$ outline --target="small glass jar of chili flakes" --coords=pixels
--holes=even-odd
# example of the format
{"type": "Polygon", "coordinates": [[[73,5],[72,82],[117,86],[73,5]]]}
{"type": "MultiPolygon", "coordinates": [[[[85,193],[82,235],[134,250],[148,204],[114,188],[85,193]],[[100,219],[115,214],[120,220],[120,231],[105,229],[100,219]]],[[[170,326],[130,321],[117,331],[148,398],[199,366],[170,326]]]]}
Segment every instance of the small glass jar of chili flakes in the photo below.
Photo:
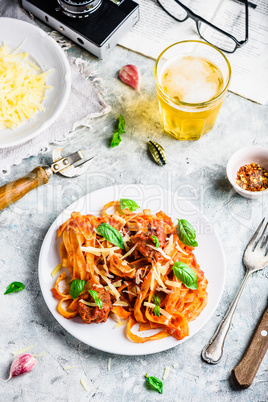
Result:
{"type": "Polygon", "coordinates": [[[243,189],[248,191],[255,192],[262,191],[268,188],[268,172],[262,167],[258,164],[252,163],[248,165],[241,166],[237,173],[236,183],[243,189]]]}

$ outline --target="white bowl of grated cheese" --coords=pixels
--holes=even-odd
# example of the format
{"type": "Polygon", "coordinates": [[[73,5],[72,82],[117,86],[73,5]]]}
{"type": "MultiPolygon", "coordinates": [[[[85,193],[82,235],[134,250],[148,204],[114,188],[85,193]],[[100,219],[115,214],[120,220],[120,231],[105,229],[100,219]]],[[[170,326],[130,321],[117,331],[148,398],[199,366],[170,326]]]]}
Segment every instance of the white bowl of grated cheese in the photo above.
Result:
{"type": "Polygon", "coordinates": [[[2,51],[2,59],[0,56],[0,66],[5,73],[0,79],[0,86],[7,91],[0,91],[0,101],[2,105],[0,117],[0,148],[12,147],[23,143],[33,138],[45,130],[56,120],[63,110],[69,97],[71,85],[71,75],[69,63],[63,51],[57,43],[38,27],[29,23],[20,20],[9,18],[0,18],[0,47],[2,51]],[[35,87],[35,92],[30,92],[30,86],[35,87]],[[43,86],[40,85],[41,77],[43,77],[43,86]],[[16,62],[12,60],[16,55],[16,62]],[[37,106],[33,105],[35,99],[37,106]],[[36,95],[41,94],[39,99],[36,95]]]}

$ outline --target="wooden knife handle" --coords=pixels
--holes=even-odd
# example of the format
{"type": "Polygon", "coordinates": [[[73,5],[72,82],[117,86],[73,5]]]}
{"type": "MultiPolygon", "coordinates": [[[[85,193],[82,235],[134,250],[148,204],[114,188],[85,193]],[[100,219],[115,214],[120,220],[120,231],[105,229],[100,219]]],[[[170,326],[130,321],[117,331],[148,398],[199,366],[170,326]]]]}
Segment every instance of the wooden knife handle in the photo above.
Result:
{"type": "Polygon", "coordinates": [[[1,210],[7,207],[20,199],[26,194],[35,188],[42,185],[48,183],[49,177],[45,169],[41,167],[38,167],[26,175],[16,180],[6,184],[0,188],[0,210],[1,210]]]}
{"type": "Polygon", "coordinates": [[[242,359],[233,370],[232,373],[234,380],[240,387],[244,388],[248,388],[251,384],[266,352],[268,347],[268,306],[262,316],[259,322],[253,335],[246,351],[242,359]]]}

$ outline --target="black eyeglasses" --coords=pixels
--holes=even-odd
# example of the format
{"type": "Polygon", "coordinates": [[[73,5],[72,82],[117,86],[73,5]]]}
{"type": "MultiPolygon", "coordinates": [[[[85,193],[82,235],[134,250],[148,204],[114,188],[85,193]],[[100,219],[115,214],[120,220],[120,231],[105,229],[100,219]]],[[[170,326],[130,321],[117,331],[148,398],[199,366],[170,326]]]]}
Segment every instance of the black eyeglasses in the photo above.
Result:
{"type": "Polygon", "coordinates": [[[193,19],[195,21],[197,30],[199,35],[207,42],[215,46],[221,50],[228,53],[233,53],[238,48],[244,45],[248,40],[248,0],[241,0],[239,1],[245,5],[245,39],[241,41],[237,40],[234,36],[225,31],[209,22],[202,17],[196,14],[178,0],[157,0],[157,1],[164,11],[177,21],[183,22],[189,18],[193,19]]]}

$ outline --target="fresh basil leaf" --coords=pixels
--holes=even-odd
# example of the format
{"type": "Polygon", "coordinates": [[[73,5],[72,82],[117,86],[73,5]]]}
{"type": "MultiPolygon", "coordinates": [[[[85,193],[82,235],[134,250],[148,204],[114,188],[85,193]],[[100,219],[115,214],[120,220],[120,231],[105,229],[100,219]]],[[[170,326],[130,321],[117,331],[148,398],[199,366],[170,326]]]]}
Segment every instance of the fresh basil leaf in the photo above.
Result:
{"type": "Polygon", "coordinates": [[[157,236],[152,235],[152,238],[155,244],[156,248],[159,248],[160,246],[159,240],[158,240],[157,236]]]}
{"type": "Polygon", "coordinates": [[[162,381],[157,378],[152,376],[150,378],[146,373],[147,382],[147,386],[151,389],[157,391],[161,394],[163,393],[163,385],[162,381]]]}
{"type": "Polygon", "coordinates": [[[116,130],[114,130],[112,140],[110,146],[112,148],[118,146],[122,140],[120,135],[125,133],[125,120],[121,113],[118,119],[118,125],[116,130]]]}
{"type": "Polygon", "coordinates": [[[107,223],[102,223],[96,228],[97,233],[116,246],[121,247],[119,248],[124,249],[124,243],[123,238],[119,231],[107,223]]]}
{"type": "Polygon", "coordinates": [[[114,132],[110,146],[112,148],[118,146],[122,140],[121,139],[120,133],[118,131],[114,131],[114,132]]]}
{"type": "Polygon", "coordinates": [[[125,128],[125,120],[123,116],[122,115],[121,113],[118,119],[118,130],[121,134],[126,132],[124,130],[125,128]]]}
{"type": "Polygon", "coordinates": [[[134,201],[130,199],[120,199],[120,208],[122,211],[126,208],[130,209],[129,210],[133,212],[134,211],[138,209],[139,208],[140,208],[138,204],[134,201]]]}
{"type": "Polygon", "coordinates": [[[69,283],[69,293],[73,299],[77,298],[82,291],[83,291],[86,284],[86,282],[85,280],[75,279],[69,283]]]}
{"type": "Polygon", "coordinates": [[[160,306],[160,298],[156,295],[154,295],[152,301],[155,305],[160,306]]]}
{"type": "Polygon", "coordinates": [[[20,282],[11,282],[13,283],[9,284],[4,294],[4,295],[23,290],[25,287],[25,285],[20,282]]]}
{"type": "Polygon", "coordinates": [[[90,294],[94,300],[99,309],[102,309],[103,305],[102,301],[99,297],[98,292],[93,290],[88,290],[90,294]]]}
{"type": "Polygon", "coordinates": [[[198,245],[197,241],[195,240],[196,236],[196,233],[194,229],[190,223],[186,220],[184,219],[180,219],[179,221],[178,219],[177,230],[177,234],[181,242],[186,245],[193,247],[197,247],[198,245]]]}
{"type": "Polygon", "coordinates": [[[193,269],[191,268],[186,264],[180,261],[178,261],[173,264],[172,268],[175,275],[187,288],[194,290],[196,290],[198,286],[197,276],[193,269]]]}
{"type": "Polygon", "coordinates": [[[155,305],[153,312],[154,312],[156,316],[160,317],[160,307],[158,304],[156,307],[155,305]]]}

